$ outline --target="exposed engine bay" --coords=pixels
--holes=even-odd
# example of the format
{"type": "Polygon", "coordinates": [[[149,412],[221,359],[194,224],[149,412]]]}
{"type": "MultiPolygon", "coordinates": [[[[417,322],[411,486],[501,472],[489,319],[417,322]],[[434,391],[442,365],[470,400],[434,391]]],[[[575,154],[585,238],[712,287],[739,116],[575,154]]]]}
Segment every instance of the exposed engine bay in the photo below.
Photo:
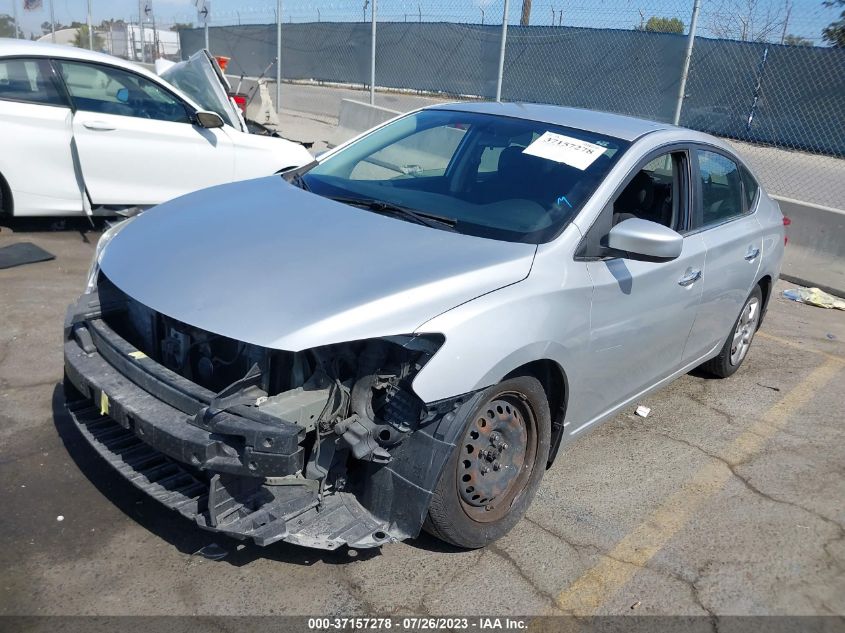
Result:
{"type": "MultiPolygon", "coordinates": [[[[152,310],[127,296],[100,273],[96,318],[85,323],[79,315],[69,333],[86,351],[95,349],[107,357],[103,335],[108,330],[130,358],[163,367],[209,394],[207,404],[182,423],[207,431],[216,448],[199,451],[180,445],[175,455],[191,454],[189,467],[210,485],[206,514],[198,503],[195,518],[200,525],[265,544],[281,539],[318,547],[334,548],[346,542],[363,548],[418,534],[432,488],[452,445],[440,425],[453,419],[461,399],[427,407],[411,388],[413,377],[444,342],[441,336],[407,335],[350,342],[295,352],[264,348],[202,330],[152,310]],[[299,512],[320,512],[322,508],[338,508],[346,534],[352,517],[365,526],[366,536],[324,538],[325,534],[293,534],[284,523],[299,512]],[[274,521],[281,524],[268,538],[268,524],[274,521]]],[[[132,411],[123,417],[131,430],[143,430],[143,426],[132,411]]],[[[117,403],[109,414],[120,422],[117,403]]],[[[84,387],[74,389],[84,396],[84,387]]]]}

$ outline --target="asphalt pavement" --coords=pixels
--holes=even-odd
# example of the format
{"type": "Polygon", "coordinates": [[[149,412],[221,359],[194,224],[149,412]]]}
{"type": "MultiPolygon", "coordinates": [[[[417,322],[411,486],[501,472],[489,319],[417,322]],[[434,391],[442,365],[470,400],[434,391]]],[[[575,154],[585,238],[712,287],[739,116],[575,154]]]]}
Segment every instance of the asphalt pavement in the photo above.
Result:
{"type": "Polygon", "coordinates": [[[741,371],[727,381],[692,373],[640,402],[652,409],[647,419],[627,411],[567,448],[547,475],[527,515],[506,538],[481,551],[459,551],[427,536],[375,550],[322,552],[280,543],[264,549],[205,532],[131,487],[88,447],[63,410],[61,331],[65,308],[81,291],[97,235],[83,222],[66,222],[60,231],[49,221],[0,222],[0,246],[29,240],[57,255],[55,260],[0,271],[0,526],[0,614],[320,614],[666,614],[683,615],[742,614],[845,615],[845,313],[790,302],[779,295],[789,285],[779,282],[766,320],[741,371]],[[224,556],[218,561],[196,553],[213,544],[224,556]]]}

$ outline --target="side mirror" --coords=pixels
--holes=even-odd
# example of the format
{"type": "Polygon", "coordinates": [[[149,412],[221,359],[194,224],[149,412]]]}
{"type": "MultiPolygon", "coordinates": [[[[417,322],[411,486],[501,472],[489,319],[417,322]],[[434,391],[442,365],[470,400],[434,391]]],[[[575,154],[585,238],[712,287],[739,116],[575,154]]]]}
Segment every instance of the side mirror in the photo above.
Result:
{"type": "Polygon", "coordinates": [[[612,249],[628,253],[636,260],[638,255],[644,259],[662,261],[675,259],[681,254],[683,246],[683,237],[673,230],[654,222],[637,218],[630,218],[619,223],[612,228],[608,235],[608,246],[612,249]]]}
{"type": "Polygon", "coordinates": [[[224,121],[217,113],[209,111],[197,111],[194,116],[195,124],[203,128],[211,129],[212,128],[219,128],[224,126],[224,121]]]}

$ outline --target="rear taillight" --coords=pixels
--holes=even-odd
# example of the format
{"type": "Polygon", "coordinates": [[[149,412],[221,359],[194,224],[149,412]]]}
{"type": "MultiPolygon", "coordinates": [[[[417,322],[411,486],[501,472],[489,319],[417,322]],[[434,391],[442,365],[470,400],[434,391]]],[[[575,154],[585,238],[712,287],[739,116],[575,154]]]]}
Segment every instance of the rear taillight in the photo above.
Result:
{"type": "MultiPolygon", "coordinates": [[[[788,216],[783,216],[783,223],[784,227],[790,226],[791,224],[791,220],[788,216]]],[[[784,245],[786,245],[788,241],[788,236],[784,235],[784,245]]]]}

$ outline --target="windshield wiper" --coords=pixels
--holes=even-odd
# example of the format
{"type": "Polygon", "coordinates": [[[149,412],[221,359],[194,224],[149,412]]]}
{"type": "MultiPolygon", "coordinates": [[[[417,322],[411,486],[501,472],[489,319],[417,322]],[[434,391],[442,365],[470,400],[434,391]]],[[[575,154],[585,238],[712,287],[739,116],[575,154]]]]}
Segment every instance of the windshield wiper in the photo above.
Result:
{"type": "Polygon", "coordinates": [[[415,210],[388,202],[374,199],[338,196],[326,196],[335,201],[362,208],[381,214],[402,218],[432,228],[443,228],[454,231],[458,220],[415,210]]]}

